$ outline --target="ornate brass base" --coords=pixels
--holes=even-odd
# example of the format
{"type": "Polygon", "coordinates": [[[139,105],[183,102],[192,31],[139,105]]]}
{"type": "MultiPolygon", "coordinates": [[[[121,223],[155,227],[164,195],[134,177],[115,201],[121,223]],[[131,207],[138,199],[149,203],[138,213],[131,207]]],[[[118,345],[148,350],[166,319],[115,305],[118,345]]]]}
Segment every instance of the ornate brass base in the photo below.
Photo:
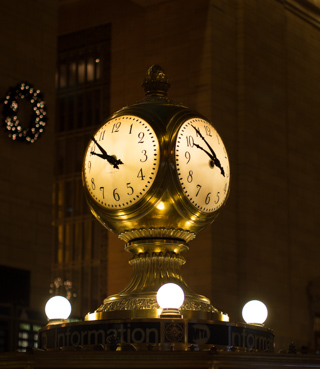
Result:
{"type": "Polygon", "coordinates": [[[126,250],[132,253],[133,257],[129,262],[134,268],[132,279],[126,288],[118,294],[113,295],[106,298],[101,306],[93,313],[86,315],[85,320],[123,319],[134,318],[157,318],[161,312],[156,299],[158,289],[164,284],[169,282],[178,284],[184,290],[185,296],[185,300],[179,312],[187,319],[208,319],[222,321],[225,316],[210,304],[209,299],[204,296],[195,293],[187,286],[182,277],[180,271],[180,266],[185,264],[185,260],[180,254],[189,248],[182,240],[162,239],[143,239],[141,240],[135,240],[126,244],[126,250]]]}

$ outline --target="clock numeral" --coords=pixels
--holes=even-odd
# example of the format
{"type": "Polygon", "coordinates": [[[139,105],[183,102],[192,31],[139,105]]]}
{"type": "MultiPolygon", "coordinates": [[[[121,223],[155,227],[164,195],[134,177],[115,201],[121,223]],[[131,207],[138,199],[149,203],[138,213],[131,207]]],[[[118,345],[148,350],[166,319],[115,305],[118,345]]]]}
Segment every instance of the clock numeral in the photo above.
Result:
{"type": "Polygon", "coordinates": [[[100,191],[102,192],[102,197],[104,200],[104,187],[100,187],[100,191]]]}
{"type": "Polygon", "coordinates": [[[186,136],[187,143],[187,147],[193,147],[194,145],[194,140],[193,136],[189,135],[191,136],[186,136]]]}
{"type": "Polygon", "coordinates": [[[148,158],[147,153],[147,151],[145,150],[143,150],[141,151],[144,157],[143,159],[140,159],[140,162],[146,162],[148,158]]]}
{"type": "Polygon", "coordinates": [[[91,170],[91,161],[88,161],[88,171],[90,174],[91,170]]]}
{"type": "Polygon", "coordinates": [[[113,196],[115,200],[115,201],[119,201],[120,200],[120,196],[118,192],[117,193],[117,189],[116,187],[113,191],[113,196]]]}
{"type": "Polygon", "coordinates": [[[202,188],[202,186],[198,184],[198,185],[195,186],[198,188],[198,192],[197,190],[196,195],[197,197],[199,193],[201,188],[202,188]]]}
{"type": "Polygon", "coordinates": [[[211,198],[210,199],[211,192],[209,192],[206,197],[205,199],[205,203],[207,206],[210,202],[211,198]]]}
{"type": "Polygon", "coordinates": [[[216,194],[217,198],[214,202],[216,203],[214,204],[218,204],[220,200],[220,195],[219,197],[220,192],[217,192],[217,196],[216,194]]]}
{"type": "Polygon", "coordinates": [[[204,127],[206,135],[210,137],[212,137],[211,131],[210,127],[205,125],[204,127]]]}
{"type": "Polygon", "coordinates": [[[100,132],[99,137],[99,141],[104,140],[105,130],[104,130],[100,132]]]}
{"type": "Polygon", "coordinates": [[[191,183],[193,180],[193,172],[194,171],[190,170],[188,175],[187,178],[188,183],[191,183]]]}
{"type": "Polygon", "coordinates": [[[141,178],[141,180],[144,180],[145,176],[143,173],[142,168],[141,168],[138,173],[137,178],[141,178]]]}
{"type": "Polygon", "coordinates": [[[115,124],[114,122],[111,133],[115,133],[119,132],[120,126],[121,126],[121,122],[116,122],[115,124]]]}
{"type": "Polygon", "coordinates": [[[130,125],[129,134],[132,134],[132,130],[133,124],[130,125]]]}
{"type": "Polygon", "coordinates": [[[227,183],[225,183],[224,190],[223,189],[224,193],[225,195],[227,191],[227,183]]]}
{"type": "Polygon", "coordinates": [[[92,154],[95,153],[96,148],[96,144],[95,143],[91,146],[90,155],[90,156],[94,155],[92,154]]]}
{"type": "Polygon", "coordinates": [[[91,178],[91,184],[92,190],[95,190],[96,189],[96,185],[94,179],[95,178],[91,178]]]}
{"type": "Polygon", "coordinates": [[[196,137],[200,137],[200,128],[198,127],[196,127],[192,125],[192,126],[196,131],[196,137]]]}
{"type": "Polygon", "coordinates": [[[188,164],[189,163],[191,159],[191,155],[189,151],[186,151],[185,153],[185,157],[187,160],[186,164],[188,164]]]}
{"type": "Polygon", "coordinates": [[[132,183],[131,182],[126,184],[128,190],[129,188],[130,192],[127,192],[127,195],[133,195],[134,191],[133,187],[129,185],[132,183]]]}
{"type": "Polygon", "coordinates": [[[139,140],[138,143],[144,143],[144,139],[143,141],[144,136],[144,132],[139,132],[138,136],[139,140]]]}

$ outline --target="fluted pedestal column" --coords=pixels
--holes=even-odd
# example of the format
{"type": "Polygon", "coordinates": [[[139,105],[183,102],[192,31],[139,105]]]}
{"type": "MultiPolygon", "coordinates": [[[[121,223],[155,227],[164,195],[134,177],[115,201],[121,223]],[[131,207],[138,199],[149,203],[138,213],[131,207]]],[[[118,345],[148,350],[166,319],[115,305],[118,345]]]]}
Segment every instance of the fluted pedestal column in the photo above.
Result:
{"type": "Polygon", "coordinates": [[[156,295],[159,288],[164,284],[169,282],[178,284],[184,290],[185,296],[185,300],[183,305],[180,310],[182,315],[186,318],[222,320],[222,314],[210,304],[209,299],[204,296],[194,293],[187,285],[183,279],[179,268],[186,262],[181,253],[188,250],[188,246],[180,240],[163,239],[149,240],[133,240],[126,245],[126,250],[132,253],[133,257],[128,263],[133,266],[133,275],[131,281],[123,291],[117,294],[107,297],[99,308],[93,313],[87,315],[86,319],[89,320],[139,318],[155,318],[159,316],[159,306],[156,299],[156,295]]]}

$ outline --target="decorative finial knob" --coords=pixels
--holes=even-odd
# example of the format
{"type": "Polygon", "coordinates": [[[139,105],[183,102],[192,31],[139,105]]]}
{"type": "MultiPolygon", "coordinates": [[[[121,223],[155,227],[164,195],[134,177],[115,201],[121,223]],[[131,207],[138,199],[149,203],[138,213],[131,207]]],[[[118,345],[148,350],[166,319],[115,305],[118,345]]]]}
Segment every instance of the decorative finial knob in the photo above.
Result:
{"type": "Polygon", "coordinates": [[[171,85],[168,83],[168,79],[163,69],[158,65],[152,65],[148,70],[144,81],[142,85],[144,88],[147,96],[150,95],[166,96],[167,95],[167,91],[171,85]]]}

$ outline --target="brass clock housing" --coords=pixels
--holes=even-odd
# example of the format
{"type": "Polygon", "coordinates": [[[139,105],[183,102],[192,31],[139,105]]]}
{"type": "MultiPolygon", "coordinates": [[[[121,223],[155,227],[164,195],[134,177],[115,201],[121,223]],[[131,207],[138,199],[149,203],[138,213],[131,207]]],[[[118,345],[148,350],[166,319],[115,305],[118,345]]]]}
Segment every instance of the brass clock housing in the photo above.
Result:
{"type": "MultiPolygon", "coordinates": [[[[229,162],[225,149],[223,158],[215,159],[212,137],[205,137],[204,124],[216,134],[212,125],[199,113],[167,98],[166,93],[169,86],[166,76],[161,68],[155,65],[149,69],[144,83],[146,97],[141,101],[121,109],[105,121],[102,125],[107,127],[109,122],[119,122],[130,117],[141,120],[151,127],[158,151],[154,159],[157,163],[156,168],[151,177],[151,182],[139,200],[115,208],[100,201],[92,193],[88,176],[88,163],[93,144],[91,140],[86,151],[83,167],[83,180],[85,195],[92,213],[104,227],[117,234],[119,238],[126,242],[125,249],[133,254],[130,264],[134,267],[133,277],[128,286],[120,293],[106,298],[103,303],[93,314],[89,314],[86,319],[126,318],[141,317],[157,317],[156,292],[163,283],[172,282],[179,284],[185,292],[185,302],[181,309],[184,316],[191,318],[204,318],[222,320],[222,314],[212,306],[207,298],[190,290],[180,274],[180,266],[186,262],[180,254],[188,249],[187,242],[193,239],[200,230],[214,221],[227,199],[229,192],[229,162]],[[200,135],[194,128],[194,143],[202,148],[194,146],[192,154],[207,167],[208,176],[214,174],[212,183],[206,179],[202,182],[193,182],[197,192],[204,183],[210,187],[203,186],[206,192],[202,202],[217,201],[214,182],[214,178],[220,178],[223,164],[225,175],[223,189],[224,193],[218,206],[202,208],[189,199],[183,185],[188,178],[182,179],[179,169],[182,163],[178,158],[179,146],[177,142],[183,134],[184,125],[191,120],[195,125],[199,122],[200,135]]],[[[136,160],[129,158],[130,163],[135,169],[135,173],[139,172],[139,154],[136,160]]],[[[110,180],[113,184],[108,190],[112,192],[125,184],[110,180]]],[[[121,161],[125,154],[117,152],[113,159],[121,161]]],[[[122,162],[115,171],[125,170],[126,162],[122,162]]],[[[128,129],[123,133],[123,140],[127,141],[128,129]]],[[[101,140],[102,151],[97,151],[102,155],[103,150],[108,151],[101,140]]],[[[109,181],[107,175],[103,180],[107,187],[109,181]]],[[[94,135],[96,141],[99,136],[100,128],[94,135]]],[[[216,192],[222,191],[220,181],[216,192]]],[[[129,143],[123,150],[131,150],[129,143]]],[[[112,167],[111,160],[104,165],[112,167]]],[[[194,169],[198,163],[193,161],[194,169]]]]}
{"type": "MultiPolygon", "coordinates": [[[[153,183],[140,200],[130,206],[119,208],[107,208],[93,197],[86,185],[86,157],[84,163],[83,178],[85,193],[90,209],[95,216],[106,228],[115,233],[126,242],[143,238],[162,238],[166,237],[178,239],[187,242],[194,238],[199,231],[212,222],[218,215],[228,196],[229,190],[229,178],[226,178],[226,185],[224,197],[220,205],[216,210],[208,211],[202,211],[191,203],[183,192],[177,173],[177,168],[175,156],[177,135],[181,126],[185,122],[191,119],[206,120],[200,114],[168,99],[164,96],[152,95],[147,97],[142,101],[122,109],[109,118],[104,124],[117,118],[132,116],[147,122],[153,129],[159,142],[159,167],[153,183]]],[[[126,163],[118,167],[121,172],[126,163]]],[[[88,144],[87,153],[89,152],[91,143],[88,144]]],[[[210,171],[208,157],[208,172],[210,171]]],[[[126,149],[130,152],[130,146],[126,149]]]]}

